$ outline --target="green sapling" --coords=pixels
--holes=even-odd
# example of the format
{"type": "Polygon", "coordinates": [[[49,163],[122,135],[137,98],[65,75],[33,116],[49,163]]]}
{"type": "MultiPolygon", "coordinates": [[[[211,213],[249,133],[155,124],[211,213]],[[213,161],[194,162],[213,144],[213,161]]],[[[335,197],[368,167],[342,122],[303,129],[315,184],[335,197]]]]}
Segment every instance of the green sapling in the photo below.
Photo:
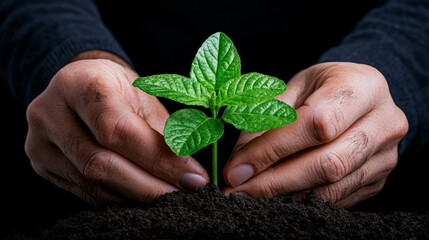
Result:
{"type": "Polygon", "coordinates": [[[230,39],[223,33],[218,32],[210,36],[199,49],[192,63],[190,74],[190,78],[175,74],[163,74],[137,78],[132,85],[137,87],[149,94],[159,97],[164,97],[187,105],[202,106],[210,109],[211,118],[200,110],[188,108],[176,111],[167,119],[164,130],[164,139],[173,152],[181,156],[190,155],[211,144],[213,145],[212,172],[212,182],[217,185],[217,141],[223,135],[224,129],[223,122],[230,123],[238,129],[249,132],[258,132],[283,126],[296,121],[297,117],[296,111],[287,104],[273,98],[286,90],[286,84],[280,79],[255,72],[241,75],[241,61],[236,49],[230,39]],[[226,107],[219,118],[221,107],[226,107]]]}

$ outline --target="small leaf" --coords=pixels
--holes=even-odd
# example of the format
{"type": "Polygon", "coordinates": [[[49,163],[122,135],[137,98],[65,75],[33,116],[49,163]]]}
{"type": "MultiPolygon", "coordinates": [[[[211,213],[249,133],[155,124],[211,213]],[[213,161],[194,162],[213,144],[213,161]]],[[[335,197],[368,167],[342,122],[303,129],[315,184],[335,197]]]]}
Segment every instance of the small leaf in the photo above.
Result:
{"type": "Polygon", "coordinates": [[[223,83],[233,78],[240,76],[241,66],[240,58],[231,40],[224,34],[219,32],[210,36],[202,45],[197,52],[192,64],[190,75],[191,79],[195,79],[205,86],[210,91],[217,91],[223,83]]]}
{"type": "Polygon", "coordinates": [[[218,96],[217,97],[217,104],[220,106],[230,105],[233,106],[244,106],[258,103],[272,98],[282,93],[286,90],[286,86],[284,82],[277,78],[262,74],[258,73],[250,73],[241,76],[237,78],[232,79],[226,82],[220,87],[218,96]]]}
{"type": "Polygon", "coordinates": [[[291,123],[297,120],[297,116],[296,111],[291,107],[287,104],[279,100],[272,99],[264,102],[248,106],[241,107],[233,106],[228,106],[225,110],[222,117],[223,120],[233,125],[238,129],[243,130],[249,132],[258,132],[266,130],[273,128],[277,128],[291,123]]]}
{"type": "Polygon", "coordinates": [[[164,130],[164,137],[167,144],[173,152],[180,156],[190,155],[196,152],[202,148],[218,140],[223,134],[223,122],[219,119],[207,117],[202,111],[194,109],[182,109],[174,113],[167,119],[164,130]]]}
{"type": "Polygon", "coordinates": [[[204,86],[197,81],[175,74],[163,74],[159,75],[154,75],[146,77],[140,77],[134,81],[133,86],[137,87],[149,94],[160,97],[164,97],[184,104],[191,105],[197,105],[207,107],[209,106],[209,102],[210,94],[204,86]]]}

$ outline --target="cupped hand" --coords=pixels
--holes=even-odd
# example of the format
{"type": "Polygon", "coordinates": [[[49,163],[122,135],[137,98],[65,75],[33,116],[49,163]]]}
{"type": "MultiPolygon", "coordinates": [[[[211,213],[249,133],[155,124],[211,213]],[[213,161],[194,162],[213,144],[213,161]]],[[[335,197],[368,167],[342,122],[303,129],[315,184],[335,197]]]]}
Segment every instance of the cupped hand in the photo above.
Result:
{"type": "Polygon", "coordinates": [[[27,110],[29,129],[25,148],[34,169],[38,174],[62,188],[71,192],[94,205],[131,199],[136,201],[149,202],[164,193],[182,189],[192,189],[205,186],[209,180],[208,175],[202,166],[190,156],[178,157],[166,145],[161,134],[166,120],[169,115],[165,108],[156,98],[145,93],[132,86],[132,82],[139,76],[129,68],[106,59],[86,59],[70,63],[64,67],[54,76],[46,90],[31,102],[27,110]]]}
{"type": "Polygon", "coordinates": [[[408,129],[408,123],[404,114],[393,101],[385,78],[379,71],[367,65],[351,63],[323,63],[311,67],[300,72],[289,81],[287,91],[277,98],[288,103],[297,110],[298,120],[293,124],[261,133],[251,134],[243,131],[237,142],[234,152],[224,168],[224,179],[230,186],[223,191],[227,194],[232,193],[243,193],[254,197],[265,196],[269,197],[286,194],[301,195],[311,189],[324,199],[345,207],[351,206],[378,193],[383,187],[387,177],[396,165],[398,157],[398,144],[408,129]]]}

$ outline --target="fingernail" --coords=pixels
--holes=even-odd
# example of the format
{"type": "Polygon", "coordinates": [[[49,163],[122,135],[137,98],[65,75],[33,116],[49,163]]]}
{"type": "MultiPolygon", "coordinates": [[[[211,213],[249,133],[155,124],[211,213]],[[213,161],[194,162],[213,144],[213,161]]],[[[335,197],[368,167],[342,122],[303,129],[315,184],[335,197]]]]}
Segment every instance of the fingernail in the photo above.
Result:
{"type": "Polygon", "coordinates": [[[254,171],[253,167],[247,164],[243,164],[245,165],[238,165],[240,166],[234,168],[229,172],[228,177],[229,182],[233,188],[243,183],[253,176],[254,172],[254,171]]]}
{"type": "Polygon", "coordinates": [[[195,189],[204,187],[207,183],[205,179],[201,176],[197,174],[191,173],[187,173],[183,174],[179,182],[180,185],[184,188],[188,190],[195,190],[195,189]]]}

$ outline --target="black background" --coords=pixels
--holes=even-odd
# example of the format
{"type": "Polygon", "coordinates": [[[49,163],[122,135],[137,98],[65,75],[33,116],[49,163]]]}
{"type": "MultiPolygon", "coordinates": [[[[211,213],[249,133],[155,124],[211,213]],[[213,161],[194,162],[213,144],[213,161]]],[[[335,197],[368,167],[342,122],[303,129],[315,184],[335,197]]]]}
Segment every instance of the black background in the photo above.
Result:
{"type": "MultiPolygon", "coordinates": [[[[166,7],[166,1],[148,1],[147,5],[128,6],[139,2],[127,2],[123,6],[116,3],[111,5],[106,1],[97,1],[106,25],[110,28],[129,56],[140,75],[146,75],[164,73],[175,73],[187,76],[194,56],[198,48],[205,39],[213,33],[219,31],[225,32],[233,41],[241,57],[243,73],[255,71],[279,77],[286,80],[302,69],[312,65],[325,50],[340,43],[342,37],[346,35],[374,3],[362,1],[354,3],[347,1],[318,1],[308,8],[308,2],[302,1],[294,5],[283,6],[287,1],[246,1],[226,1],[216,1],[217,5],[209,9],[195,1],[177,1],[176,5],[166,7]],[[261,5],[270,5],[270,11],[262,16],[258,11],[261,5]]],[[[0,90],[2,115],[1,120],[2,129],[0,186],[1,190],[0,211],[3,224],[0,233],[31,228],[77,211],[91,207],[73,195],[54,186],[34,173],[24,151],[24,145],[27,128],[25,113],[25,106],[12,97],[6,84],[1,80],[0,90]]],[[[354,210],[384,211],[393,210],[420,211],[429,210],[427,204],[429,197],[427,193],[428,171],[427,155],[408,156],[400,161],[397,167],[391,174],[383,191],[378,195],[352,208],[354,210]]],[[[238,133],[228,126],[219,144],[221,162],[226,160],[238,133]]],[[[210,162],[210,149],[206,149],[195,156],[205,165],[210,162]]],[[[171,112],[182,107],[163,100],[171,112]]]]}

